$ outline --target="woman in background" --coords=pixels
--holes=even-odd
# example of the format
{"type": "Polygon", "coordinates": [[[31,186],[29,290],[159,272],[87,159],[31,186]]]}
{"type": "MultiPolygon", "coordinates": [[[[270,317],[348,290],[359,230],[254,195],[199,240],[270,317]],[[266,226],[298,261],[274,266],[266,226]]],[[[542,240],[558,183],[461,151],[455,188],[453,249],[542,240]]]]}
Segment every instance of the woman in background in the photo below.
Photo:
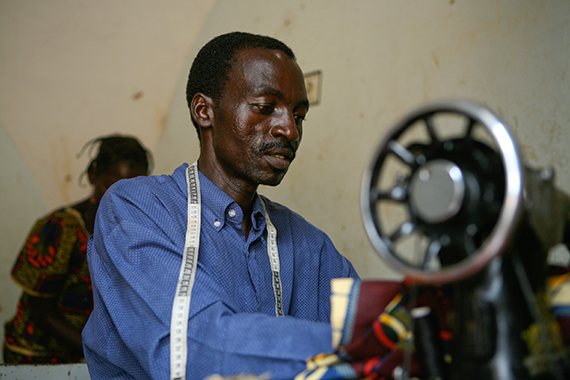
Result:
{"type": "Polygon", "coordinates": [[[16,316],[5,325],[4,360],[5,364],[48,363],[70,363],[82,361],[83,356],[81,332],[93,308],[91,281],[86,258],[87,240],[93,232],[95,217],[99,202],[107,189],[118,180],[149,174],[149,162],[152,158],[149,152],[133,137],[114,135],[94,139],[85,145],[92,147],[99,142],[99,153],[90,163],[85,172],[94,190],[89,198],[72,205],[61,208],[38,220],[29,235],[11,272],[13,280],[24,290],[18,305],[16,316]]]}

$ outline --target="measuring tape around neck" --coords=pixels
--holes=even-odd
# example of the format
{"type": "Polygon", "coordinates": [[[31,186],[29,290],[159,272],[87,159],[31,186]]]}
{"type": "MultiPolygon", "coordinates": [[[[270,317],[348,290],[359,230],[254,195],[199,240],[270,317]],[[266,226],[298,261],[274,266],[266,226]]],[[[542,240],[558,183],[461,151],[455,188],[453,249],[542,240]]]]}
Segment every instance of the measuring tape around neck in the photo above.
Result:
{"type": "MultiPolygon", "coordinates": [[[[171,371],[170,380],[185,380],[187,361],[187,330],[192,289],[194,284],[198,260],[201,216],[201,199],[199,177],[196,162],[186,169],[186,178],[188,193],[188,220],[182,261],[172,310],[170,338],[170,365],[171,371]]],[[[270,219],[263,199],[260,197],[266,221],[267,233],[267,249],[272,271],[272,280],[275,299],[275,308],[276,316],[283,316],[282,293],[279,258],[277,243],[277,231],[270,219]]]]}
{"type": "Polygon", "coordinates": [[[282,301],[282,291],[280,275],[280,266],[277,242],[277,231],[270,219],[263,199],[260,196],[261,203],[263,207],[266,221],[267,235],[267,249],[272,271],[273,275],[273,287],[275,299],[275,308],[276,316],[284,316],[282,301]]]}

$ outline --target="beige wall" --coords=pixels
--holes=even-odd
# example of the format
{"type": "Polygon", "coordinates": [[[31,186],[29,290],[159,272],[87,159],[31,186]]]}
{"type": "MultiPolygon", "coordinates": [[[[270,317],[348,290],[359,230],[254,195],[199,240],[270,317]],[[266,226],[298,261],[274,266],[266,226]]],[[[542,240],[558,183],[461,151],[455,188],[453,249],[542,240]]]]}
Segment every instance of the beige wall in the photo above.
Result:
{"type": "Polygon", "coordinates": [[[364,278],[394,277],[372,250],[362,226],[359,207],[360,179],[374,149],[387,129],[408,111],[429,100],[460,97],[476,100],[492,108],[514,129],[528,161],[535,166],[554,165],[560,188],[570,192],[570,106],[570,1],[522,0],[398,0],[309,0],[301,1],[259,0],[191,1],[187,0],[106,2],[50,0],[0,1],[0,176],[0,322],[12,317],[19,292],[9,279],[9,269],[33,221],[51,208],[88,196],[88,190],[77,186],[77,179],[89,159],[75,157],[84,142],[96,136],[117,131],[135,134],[156,153],[156,174],[169,173],[182,162],[191,162],[197,158],[196,138],[184,104],[183,87],[188,67],[198,48],[215,35],[236,29],[265,34],[282,39],[293,48],[304,71],[323,70],[322,102],[310,110],[298,158],[280,188],[264,188],[260,191],[291,207],[330,235],[340,251],[347,255],[364,278]]]}

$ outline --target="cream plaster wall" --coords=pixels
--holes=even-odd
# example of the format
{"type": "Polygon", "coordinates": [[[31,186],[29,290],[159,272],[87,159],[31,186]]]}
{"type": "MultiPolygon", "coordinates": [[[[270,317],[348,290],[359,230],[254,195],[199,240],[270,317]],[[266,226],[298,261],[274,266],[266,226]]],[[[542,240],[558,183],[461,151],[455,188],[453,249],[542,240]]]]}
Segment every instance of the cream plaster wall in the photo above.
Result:
{"type": "Polygon", "coordinates": [[[375,255],[362,228],[359,206],[360,179],[374,149],[387,129],[406,112],[429,100],[458,97],[476,100],[496,111],[513,128],[531,165],[553,165],[557,171],[559,187],[570,192],[570,155],[567,148],[570,141],[569,73],[570,65],[570,2],[563,0],[398,0],[315,0],[123,1],[119,2],[0,0],[0,137],[1,181],[0,214],[0,321],[12,316],[18,292],[8,279],[9,268],[34,219],[53,208],[89,194],[77,186],[77,178],[88,160],[74,158],[83,142],[102,134],[120,130],[138,135],[155,153],[157,174],[169,173],[182,162],[191,162],[197,158],[196,138],[184,101],[183,89],[188,67],[198,48],[215,35],[236,29],[269,35],[282,39],[293,48],[304,71],[323,70],[322,102],[310,110],[299,155],[281,186],[260,191],[292,208],[329,234],[339,250],[348,256],[364,278],[396,277],[375,255]]]}

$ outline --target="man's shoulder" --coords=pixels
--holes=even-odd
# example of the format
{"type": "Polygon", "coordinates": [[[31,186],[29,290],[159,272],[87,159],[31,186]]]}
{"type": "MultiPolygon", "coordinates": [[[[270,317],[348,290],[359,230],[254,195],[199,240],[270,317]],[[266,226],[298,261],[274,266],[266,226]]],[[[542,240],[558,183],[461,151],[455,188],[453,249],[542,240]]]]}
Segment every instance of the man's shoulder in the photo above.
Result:
{"type": "Polygon", "coordinates": [[[175,170],[172,175],[162,175],[142,176],[134,178],[121,180],[113,184],[104,195],[99,208],[107,214],[111,213],[116,215],[123,214],[142,213],[148,215],[160,215],[176,213],[181,209],[181,205],[185,203],[186,195],[184,174],[178,173],[185,170],[183,165],[175,170]]]}
{"type": "Polygon", "coordinates": [[[149,197],[164,196],[183,193],[184,187],[182,183],[184,180],[184,174],[187,164],[183,164],[175,170],[173,174],[168,174],[143,176],[127,179],[123,179],[117,182],[110,187],[105,195],[108,193],[113,196],[125,197],[129,199],[145,198],[149,197]]]}

